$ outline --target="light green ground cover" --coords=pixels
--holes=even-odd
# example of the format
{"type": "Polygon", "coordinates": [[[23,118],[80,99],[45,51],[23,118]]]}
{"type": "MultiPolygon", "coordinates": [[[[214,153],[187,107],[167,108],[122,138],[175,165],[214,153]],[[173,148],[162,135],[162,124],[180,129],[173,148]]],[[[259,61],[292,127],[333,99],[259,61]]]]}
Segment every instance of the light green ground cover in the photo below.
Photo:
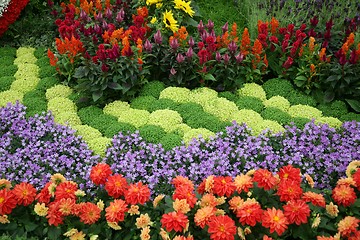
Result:
{"type": "Polygon", "coordinates": [[[0,65],[7,66],[7,70],[3,70],[0,79],[0,106],[4,106],[9,102],[13,103],[17,100],[26,105],[29,116],[44,112],[51,111],[57,123],[69,125],[84,139],[95,153],[103,156],[113,136],[119,132],[127,133],[138,130],[147,141],[155,143],[162,143],[164,147],[169,149],[180,144],[183,140],[186,144],[201,134],[204,138],[210,138],[218,132],[222,131],[234,121],[240,123],[244,122],[253,129],[253,134],[256,135],[267,129],[275,133],[283,131],[285,125],[292,123],[301,126],[313,119],[318,123],[324,123],[336,128],[341,126],[343,120],[359,119],[359,115],[354,113],[348,113],[345,104],[340,101],[336,101],[331,104],[321,104],[316,109],[313,99],[295,90],[289,81],[278,79],[271,79],[262,86],[254,83],[247,83],[235,93],[226,92],[220,93],[205,87],[192,90],[179,87],[165,87],[163,83],[155,81],[147,83],[141,91],[139,96],[128,102],[117,100],[108,104],[104,108],[82,105],[77,102],[79,96],[69,87],[61,84],[54,76],[54,70],[49,69],[49,64],[41,49],[22,47],[18,49],[0,48],[0,52],[4,53],[0,59],[0,65]]]}

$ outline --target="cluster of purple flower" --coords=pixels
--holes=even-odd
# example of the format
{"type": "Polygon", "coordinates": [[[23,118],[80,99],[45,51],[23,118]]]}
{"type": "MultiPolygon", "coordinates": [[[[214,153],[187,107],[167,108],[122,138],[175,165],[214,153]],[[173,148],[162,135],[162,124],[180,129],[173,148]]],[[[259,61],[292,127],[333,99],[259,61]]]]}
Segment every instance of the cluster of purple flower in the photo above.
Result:
{"type": "Polygon", "coordinates": [[[61,173],[69,180],[76,181],[81,189],[89,191],[94,187],[89,178],[91,167],[97,163],[100,158],[93,156],[92,152],[81,138],[74,135],[74,131],[65,126],[59,125],[54,123],[53,118],[50,114],[32,117],[26,119],[25,114],[25,107],[17,102],[15,105],[9,104],[5,107],[0,109],[0,167],[1,177],[16,182],[26,181],[32,184],[38,188],[43,187],[49,180],[52,174],[57,173],[61,173]]]}
{"type": "Polygon", "coordinates": [[[165,151],[160,145],[148,144],[137,133],[129,135],[120,134],[114,137],[113,144],[108,150],[104,161],[110,164],[114,171],[122,174],[133,182],[141,180],[149,184],[151,189],[164,191],[171,179],[178,175],[186,176],[198,183],[208,175],[227,175],[234,176],[252,169],[266,168],[275,173],[280,167],[290,164],[301,169],[303,174],[310,174],[314,179],[317,188],[328,188],[335,185],[335,181],[340,177],[344,176],[347,165],[354,159],[360,159],[360,123],[354,121],[344,123],[341,129],[336,130],[325,125],[317,125],[313,122],[308,123],[303,130],[293,126],[287,126],[285,132],[274,135],[264,133],[256,137],[250,134],[250,129],[243,125],[234,124],[226,129],[226,133],[218,133],[216,137],[208,141],[201,139],[192,141],[188,146],[179,146],[169,151],[165,151]]]}

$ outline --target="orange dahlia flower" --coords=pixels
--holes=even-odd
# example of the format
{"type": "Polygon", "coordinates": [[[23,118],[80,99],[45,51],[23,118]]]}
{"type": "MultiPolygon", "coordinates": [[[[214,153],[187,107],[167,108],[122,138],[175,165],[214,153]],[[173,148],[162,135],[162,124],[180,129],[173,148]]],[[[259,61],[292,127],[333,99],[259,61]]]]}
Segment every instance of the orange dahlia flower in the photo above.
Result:
{"type": "Polygon", "coordinates": [[[13,192],[17,201],[19,205],[27,206],[31,204],[35,199],[37,191],[36,190],[32,185],[28,183],[23,182],[19,184],[18,184],[14,187],[13,192]]]}
{"type": "Polygon", "coordinates": [[[116,199],[112,202],[110,202],[110,204],[105,210],[106,214],[105,215],[107,221],[110,222],[116,222],[116,223],[124,221],[125,216],[125,212],[129,211],[128,210],[127,205],[125,201],[120,199],[116,199]]]}
{"type": "Polygon", "coordinates": [[[186,228],[189,221],[186,215],[180,212],[170,212],[166,214],[163,214],[161,219],[162,227],[164,228],[169,232],[173,230],[177,232],[181,232],[186,228]]]}
{"type": "Polygon", "coordinates": [[[265,210],[262,219],[262,225],[265,227],[270,228],[270,233],[273,233],[274,231],[280,236],[285,232],[288,227],[289,222],[288,221],[282,210],[277,209],[273,208],[265,210]]]}
{"type": "Polygon", "coordinates": [[[332,192],[332,197],[337,204],[342,206],[347,207],[353,204],[356,200],[356,196],[355,192],[353,188],[347,185],[339,185],[334,188],[332,192]]]}
{"type": "Polygon", "coordinates": [[[3,215],[10,214],[17,204],[17,201],[14,194],[11,190],[3,189],[1,190],[0,191],[0,215],[3,215]]]}
{"type": "Polygon", "coordinates": [[[215,240],[233,240],[236,233],[237,233],[237,229],[235,225],[235,223],[229,216],[225,215],[223,216],[217,216],[212,218],[208,224],[209,228],[208,227],[208,231],[210,234],[210,239],[215,240]]]}
{"type": "Polygon", "coordinates": [[[112,173],[112,171],[109,165],[105,163],[100,163],[93,167],[92,168],[90,174],[90,178],[96,185],[105,184],[107,179],[112,173]]]}
{"type": "Polygon", "coordinates": [[[147,185],[143,185],[142,182],[137,182],[139,183],[131,184],[128,189],[125,193],[125,199],[128,204],[136,205],[137,204],[141,204],[141,205],[145,204],[145,202],[149,201],[150,197],[150,190],[147,185]]]}
{"type": "Polygon", "coordinates": [[[108,179],[106,183],[105,184],[105,189],[111,197],[118,198],[124,195],[128,187],[128,184],[126,178],[119,174],[115,174],[113,175],[108,177],[108,179]]]}
{"type": "Polygon", "coordinates": [[[302,223],[306,224],[308,222],[308,218],[310,215],[310,208],[306,203],[304,200],[292,200],[294,201],[290,201],[285,205],[283,207],[284,211],[284,215],[286,216],[289,221],[289,224],[295,223],[297,225],[301,225],[302,223]]]}

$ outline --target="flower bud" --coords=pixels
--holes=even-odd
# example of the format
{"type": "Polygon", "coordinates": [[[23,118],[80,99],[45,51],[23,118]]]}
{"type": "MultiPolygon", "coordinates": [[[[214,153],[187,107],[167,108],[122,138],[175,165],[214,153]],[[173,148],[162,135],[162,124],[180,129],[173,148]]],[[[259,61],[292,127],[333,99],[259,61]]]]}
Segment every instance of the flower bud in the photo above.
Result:
{"type": "Polygon", "coordinates": [[[190,37],[188,41],[189,47],[191,48],[195,45],[195,41],[194,41],[193,37],[190,37]]]}
{"type": "Polygon", "coordinates": [[[209,18],[208,23],[206,26],[209,32],[212,30],[213,30],[214,26],[214,22],[212,22],[209,18]]]}
{"type": "Polygon", "coordinates": [[[102,23],[102,27],[105,31],[106,29],[107,31],[108,25],[106,21],[103,21],[102,23]]]}
{"type": "Polygon", "coordinates": [[[101,12],[100,12],[96,15],[95,20],[96,20],[100,22],[103,21],[103,16],[101,12]]]}
{"type": "Polygon", "coordinates": [[[178,72],[173,68],[172,67],[170,71],[171,75],[174,75],[178,72]]]}
{"type": "Polygon", "coordinates": [[[221,62],[222,57],[221,56],[220,52],[216,52],[216,54],[215,58],[217,62],[221,62]]]}
{"type": "Polygon", "coordinates": [[[201,19],[197,27],[198,28],[198,32],[201,34],[204,30],[204,25],[201,19]]]}
{"type": "Polygon", "coordinates": [[[99,25],[95,24],[94,27],[94,31],[97,35],[101,35],[102,34],[102,30],[99,25]]]}
{"type": "Polygon", "coordinates": [[[235,57],[235,58],[237,62],[237,63],[241,63],[243,61],[244,57],[245,56],[241,53],[238,53],[235,57]]]}
{"type": "Polygon", "coordinates": [[[159,30],[155,33],[154,38],[155,43],[160,44],[162,43],[162,36],[160,30],[159,30]]]}
{"type": "Polygon", "coordinates": [[[101,70],[104,72],[108,72],[109,68],[106,64],[103,63],[101,67],[101,70]]]}
{"type": "Polygon", "coordinates": [[[108,19],[111,19],[112,17],[112,12],[110,8],[107,8],[105,13],[105,17],[108,19]]]}
{"type": "Polygon", "coordinates": [[[146,52],[150,53],[152,50],[152,44],[151,43],[147,38],[144,44],[144,48],[146,52]]]}
{"type": "Polygon", "coordinates": [[[228,46],[228,50],[233,53],[237,50],[237,46],[235,42],[233,41],[231,41],[228,46]]]}
{"type": "Polygon", "coordinates": [[[220,29],[222,29],[222,33],[225,34],[228,30],[228,22],[226,22],[222,28],[220,29]]]}
{"type": "Polygon", "coordinates": [[[124,10],[123,9],[122,7],[117,14],[116,19],[115,20],[119,23],[120,23],[124,20],[125,14],[124,10]]]}
{"type": "Polygon", "coordinates": [[[190,59],[191,58],[192,58],[194,53],[192,48],[191,47],[187,50],[186,55],[186,57],[190,59]]]}
{"type": "Polygon", "coordinates": [[[81,8],[80,14],[80,18],[85,22],[87,22],[88,18],[88,16],[86,12],[82,9],[81,8]]]}
{"type": "Polygon", "coordinates": [[[182,63],[185,59],[185,57],[181,54],[179,52],[176,58],[176,59],[178,63],[182,63]]]}
{"type": "Polygon", "coordinates": [[[228,63],[230,59],[230,57],[226,52],[223,56],[224,63],[227,64],[228,64],[228,63]]]}
{"type": "Polygon", "coordinates": [[[170,42],[170,47],[174,50],[176,50],[179,46],[178,40],[175,38],[173,38],[170,42]]]}

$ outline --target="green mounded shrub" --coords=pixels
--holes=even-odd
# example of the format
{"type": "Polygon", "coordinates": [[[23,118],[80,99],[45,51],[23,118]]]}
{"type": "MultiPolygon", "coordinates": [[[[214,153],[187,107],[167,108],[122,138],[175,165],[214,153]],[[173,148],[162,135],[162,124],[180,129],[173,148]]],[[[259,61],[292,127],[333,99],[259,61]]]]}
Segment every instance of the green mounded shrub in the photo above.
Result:
{"type": "Polygon", "coordinates": [[[160,143],[160,141],[166,134],[165,130],[161,127],[156,125],[152,125],[151,124],[140,127],[138,130],[141,137],[146,141],[152,143],[160,143]]]}
{"type": "Polygon", "coordinates": [[[118,100],[116,101],[114,101],[106,105],[103,109],[103,111],[104,113],[109,115],[114,116],[117,118],[118,118],[123,114],[121,114],[122,112],[127,110],[130,109],[130,105],[126,102],[118,100]]]}
{"type": "Polygon", "coordinates": [[[139,94],[141,95],[139,96],[152,96],[156,98],[157,99],[159,98],[161,91],[165,89],[165,84],[159,81],[153,81],[149,82],[143,86],[139,94]]]}
{"type": "Polygon", "coordinates": [[[176,125],[182,123],[182,119],[181,115],[177,112],[172,110],[166,109],[162,109],[164,110],[157,110],[151,113],[148,120],[148,124],[150,125],[154,125],[161,126],[166,132],[170,132],[174,130],[176,125]]]}
{"type": "Polygon", "coordinates": [[[346,103],[342,101],[338,100],[336,100],[331,103],[332,116],[338,118],[348,113],[348,109],[346,103]]]}
{"type": "Polygon", "coordinates": [[[230,101],[225,98],[213,98],[215,99],[211,99],[206,103],[208,104],[203,105],[204,111],[208,113],[212,114],[218,118],[223,121],[227,121],[231,120],[231,115],[239,110],[235,103],[230,101]]]}
{"type": "Polygon", "coordinates": [[[300,91],[296,90],[292,90],[287,98],[291,105],[299,105],[297,104],[308,105],[314,107],[317,105],[317,102],[312,96],[308,95],[305,94],[300,91]]]}
{"type": "Polygon", "coordinates": [[[196,129],[192,129],[184,133],[183,139],[186,144],[189,144],[194,138],[197,139],[201,136],[203,138],[207,140],[216,135],[215,133],[210,131],[210,130],[203,128],[200,128],[196,129]]]}
{"type": "MultiPolygon", "coordinates": [[[[96,115],[92,117],[86,119],[86,121],[83,121],[81,117],[79,118],[82,120],[83,124],[86,124],[97,129],[104,135],[110,125],[117,125],[118,123],[117,118],[113,116],[106,114],[99,114],[101,115],[96,115]]],[[[111,138],[113,136],[112,134],[111,138]]],[[[79,113],[78,114],[79,116],[79,113]]]]}
{"type": "Polygon", "coordinates": [[[13,82],[12,81],[11,89],[17,91],[24,93],[24,94],[35,89],[36,89],[38,83],[40,79],[36,77],[32,77],[28,76],[30,77],[24,77],[20,79],[18,79],[13,82]]]}
{"type": "Polygon", "coordinates": [[[34,53],[33,53],[35,57],[39,59],[43,58],[45,59],[46,57],[48,60],[48,56],[47,58],[46,54],[47,49],[44,47],[39,47],[35,49],[34,53]]]}
{"type": "Polygon", "coordinates": [[[271,120],[264,120],[262,121],[252,125],[252,130],[254,135],[258,135],[263,132],[266,131],[270,131],[270,133],[276,133],[283,132],[284,130],[284,129],[278,122],[271,120]]]}
{"type": "Polygon", "coordinates": [[[290,92],[294,90],[294,88],[291,82],[287,80],[283,79],[274,78],[266,81],[262,86],[265,92],[268,99],[274,96],[281,96],[287,99],[290,94],[290,92]]]}
{"type": "Polygon", "coordinates": [[[23,98],[23,93],[13,90],[5,90],[7,91],[0,92],[0,107],[6,106],[8,102],[15,104],[17,100],[18,101],[22,102],[23,98]]]}
{"type": "Polygon", "coordinates": [[[29,54],[25,54],[18,57],[14,60],[14,64],[16,65],[25,64],[35,64],[37,60],[37,58],[31,53],[27,53],[29,54]]]}
{"type": "Polygon", "coordinates": [[[102,137],[102,135],[100,131],[88,125],[75,125],[71,127],[75,130],[76,130],[76,135],[81,136],[86,142],[92,139],[98,138],[102,137]]]}
{"type": "Polygon", "coordinates": [[[184,123],[183,123],[176,125],[174,130],[171,132],[178,135],[182,137],[183,137],[186,132],[192,129],[191,127],[184,123]]]}
{"type": "Polygon", "coordinates": [[[0,66],[2,67],[6,66],[13,65],[15,58],[16,57],[10,56],[0,56],[0,66]]]}
{"type": "Polygon", "coordinates": [[[258,122],[262,122],[263,120],[263,119],[260,114],[252,110],[246,109],[242,109],[237,112],[233,113],[232,117],[231,118],[237,122],[240,126],[243,122],[244,123],[249,126],[258,122]]]}
{"type": "Polygon", "coordinates": [[[19,236],[11,236],[3,234],[4,235],[0,236],[0,240],[39,240],[39,239],[35,237],[19,236]]]}
{"type": "Polygon", "coordinates": [[[245,83],[242,88],[241,87],[238,91],[238,95],[241,96],[247,96],[256,97],[260,99],[261,101],[265,101],[266,99],[266,94],[262,86],[258,84],[254,83],[245,83]]]}
{"type": "Polygon", "coordinates": [[[82,123],[79,117],[76,112],[61,112],[57,114],[56,114],[54,118],[55,122],[56,122],[63,125],[73,126],[77,125],[81,125],[82,123]]]}
{"type": "Polygon", "coordinates": [[[54,115],[55,116],[61,113],[70,112],[76,113],[77,109],[76,105],[72,101],[67,98],[61,97],[57,97],[50,99],[47,104],[48,110],[52,112],[54,115]]]}
{"type": "Polygon", "coordinates": [[[289,101],[285,98],[277,95],[278,96],[274,96],[263,102],[265,107],[266,108],[270,107],[274,107],[280,109],[284,111],[287,111],[289,109],[290,105],[289,101]]]}
{"type": "Polygon", "coordinates": [[[46,90],[46,99],[50,100],[50,99],[58,97],[68,98],[68,96],[70,96],[73,91],[70,87],[60,84],[58,84],[46,90]]]}
{"type": "Polygon", "coordinates": [[[61,83],[59,79],[55,77],[47,77],[45,78],[41,78],[37,86],[37,90],[38,89],[45,92],[48,89],[52,87],[61,83]]]}
{"type": "Polygon", "coordinates": [[[150,114],[151,113],[146,110],[135,109],[129,108],[128,110],[120,111],[118,117],[118,121],[131,124],[137,128],[142,127],[140,126],[146,125],[149,120],[150,114]]]}
{"type": "Polygon", "coordinates": [[[214,99],[218,98],[218,92],[212,89],[204,87],[200,87],[191,91],[191,93],[190,98],[191,96],[190,102],[193,102],[201,105],[202,106],[206,105],[208,102],[214,99]]]}
{"type": "Polygon", "coordinates": [[[0,50],[0,56],[7,56],[16,57],[16,55],[17,49],[12,47],[4,46],[6,47],[1,47],[0,50]]]}
{"type": "MultiPolygon", "coordinates": [[[[103,115],[103,110],[100,108],[92,105],[90,106],[79,109],[79,110],[77,113],[83,123],[84,124],[89,125],[91,126],[94,118],[98,116],[103,115]]],[[[115,117],[114,119],[117,121],[117,120],[115,117]]]]}
{"type": "Polygon", "coordinates": [[[317,119],[321,117],[322,117],[322,112],[316,108],[307,105],[297,104],[299,105],[294,105],[289,108],[288,111],[291,117],[301,117],[311,119],[317,119]]]}
{"type": "Polygon", "coordinates": [[[129,133],[133,133],[136,131],[136,127],[134,125],[127,123],[122,122],[118,122],[116,123],[115,123],[108,125],[104,132],[104,136],[111,138],[112,138],[120,132],[121,132],[125,135],[129,133]]]}
{"type": "Polygon", "coordinates": [[[342,123],[339,119],[332,117],[321,117],[315,120],[316,125],[317,124],[326,124],[330,127],[335,128],[340,128],[342,124],[342,123]]]}
{"type": "Polygon", "coordinates": [[[171,110],[175,110],[179,104],[176,102],[170,99],[164,98],[160,99],[159,99],[153,102],[153,104],[149,106],[149,112],[153,112],[159,110],[167,109],[171,110]]]}
{"type": "Polygon", "coordinates": [[[7,66],[1,66],[0,69],[0,76],[14,76],[18,69],[19,68],[15,65],[11,65],[7,66]]]}
{"type": "Polygon", "coordinates": [[[341,116],[340,119],[342,121],[352,121],[356,120],[354,121],[360,122],[360,114],[357,114],[353,112],[350,112],[346,114],[341,116]]]}
{"type": "Polygon", "coordinates": [[[212,115],[205,112],[199,112],[199,114],[195,114],[188,118],[186,122],[186,124],[192,128],[205,128],[213,132],[217,132],[224,131],[225,127],[229,125],[231,125],[224,122],[220,120],[216,117],[212,115]]]}
{"type": "Polygon", "coordinates": [[[190,103],[181,104],[177,106],[175,110],[180,114],[183,119],[184,123],[185,122],[191,117],[194,115],[203,114],[205,113],[203,107],[199,104],[190,102],[190,103]]]}
{"type": "Polygon", "coordinates": [[[31,95],[25,94],[23,100],[23,104],[27,107],[27,111],[35,111],[39,113],[46,112],[47,112],[47,101],[43,99],[45,98],[36,97],[32,97],[31,95]]]}
{"type": "Polygon", "coordinates": [[[182,143],[182,137],[176,134],[172,133],[166,133],[160,140],[160,142],[165,150],[170,150],[177,146],[180,146],[182,143]]]}
{"type": "Polygon", "coordinates": [[[258,98],[249,96],[241,96],[235,103],[239,109],[249,109],[259,113],[264,109],[264,105],[262,101],[258,98]]]}
{"type": "Polygon", "coordinates": [[[150,112],[150,110],[149,110],[151,107],[157,100],[155,97],[151,96],[141,96],[137,97],[132,100],[131,99],[130,107],[136,109],[146,110],[150,112]]]}
{"type": "Polygon", "coordinates": [[[14,77],[18,79],[22,78],[33,77],[38,77],[39,75],[39,67],[35,64],[25,63],[27,64],[19,64],[17,65],[18,69],[17,71],[14,75],[14,77]]]}
{"type": "Polygon", "coordinates": [[[39,72],[39,76],[40,78],[51,77],[55,75],[56,73],[56,71],[54,67],[50,66],[41,66],[39,72]]]}
{"type": "Polygon", "coordinates": [[[3,76],[5,77],[0,77],[0,92],[4,91],[9,90],[13,81],[15,81],[15,77],[11,76],[3,76]]]}
{"type": "Polygon", "coordinates": [[[285,112],[278,108],[272,107],[268,107],[261,112],[261,115],[264,119],[271,120],[275,121],[284,126],[290,124],[292,118],[289,113],[285,112]]]}
{"type": "Polygon", "coordinates": [[[30,98],[40,98],[45,101],[46,101],[45,92],[42,91],[37,89],[37,88],[33,90],[28,92],[24,95],[24,101],[26,97],[27,98],[30,100],[32,99],[30,98]]]}
{"type": "Polygon", "coordinates": [[[307,123],[311,121],[310,119],[301,117],[294,117],[291,119],[291,123],[292,123],[299,128],[302,128],[300,129],[304,128],[304,127],[307,123]]]}
{"type": "Polygon", "coordinates": [[[160,94],[159,99],[170,99],[178,103],[185,103],[190,101],[190,98],[191,92],[189,89],[182,87],[166,87],[160,94]]]}
{"type": "MultiPolygon", "coordinates": [[[[50,62],[48,57],[47,56],[43,56],[43,57],[38,58],[36,64],[41,68],[50,66],[50,62]]],[[[53,67],[54,69],[56,68],[54,67],[53,67]]]]}
{"type": "Polygon", "coordinates": [[[235,94],[229,91],[223,91],[225,92],[220,92],[218,93],[218,97],[220,97],[228,99],[228,100],[233,102],[237,102],[238,98],[239,97],[235,94]]]}
{"type": "Polygon", "coordinates": [[[35,58],[34,53],[36,49],[31,47],[19,47],[16,51],[16,55],[18,58],[26,56],[30,54],[34,56],[35,58]]]}

